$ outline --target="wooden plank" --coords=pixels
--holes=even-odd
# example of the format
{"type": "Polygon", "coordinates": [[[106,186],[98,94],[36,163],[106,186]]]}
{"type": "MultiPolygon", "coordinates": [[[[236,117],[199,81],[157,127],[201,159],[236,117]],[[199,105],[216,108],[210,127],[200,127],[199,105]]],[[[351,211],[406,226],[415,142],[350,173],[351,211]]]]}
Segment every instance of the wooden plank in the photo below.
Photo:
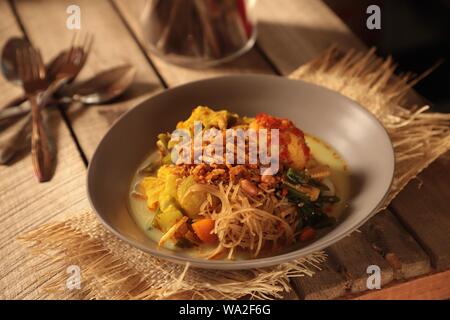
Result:
{"type": "Polygon", "coordinates": [[[346,293],[346,280],[343,275],[340,274],[337,269],[337,265],[332,256],[329,256],[327,260],[320,266],[321,270],[316,273],[313,278],[305,277],[301,277],[293,279],[292,284],[300,298],[306,300],[325,300],[338,298],[346,293]]]}
{"type": "MultiPolygon", "coordinates": [[[[136,67],[137,71],[135,83],[125,96],[117,102],[102,106],[92,106],[72,105],[68,111],[68,115],[74,131],[87,158],[90,159],[98,143],[111,124],[111,120],[130,108],[136,105],[162,89],[160,81],[145,57],[109,1],[105,0],[90,1],[86,0],[81,0],[76,2],[81,11],[81,30],[93,33],[95,38],[90,56],[80,75],[80,80],[89,77],[99,72],[119,65],[130,64],[136,67]]],[[[16,1],[17,11],[29,36],[35,44],[42,48],[44,56],[48,59],[70,45],[74,32],[65,27],[67,17],[66,8],[74,2],[67,0],[38,0],[36,1],[16,1]],[[58,39],[58,41],[48,41],[48,39],[58,39]],[[38,14],[43,11],[46,14],[38,14]]]]}
{"type": "MultiPolygon", "coordinates": [[[[22,154],[11,166],[0,166],[0,224],[2,231],[0,238],[0,254],[2,258],[0,264],[0,299],[13,298],[45,298],[36,288],[37,280],[41,277],[45,276],[34,271],[33,266],[42,262],[42,258],[35,258],[29,255],[24,247],[16,241],[17,236],[41,224],[70,210],[76,212],[88,206],[85,196],[85,167],[67,128],[61,119],[59,111],[50,112],[49,123],[50,130],[56,139],[56,145],[58,150],[56,171],[53,179],[49,182],[41,184],[37,183],[31,164],[31,157],[26,153],[22,154]]],[[[7,1],[0,1],[0,11],[2,15],[0,22],[0,44],[2,47],[9,36],[22,34],[11,9],[7,1]]],[[[11,98],[20,93],[21,89],[11,86],[0,76],[0,88],[7,88],[7,92],[3,91],[0,100],[0,104],[4,104],[11,98]]]]}
{"type": "Polygon", "coordinates": [[[431,257],[432,266],[440,271],[445,270],[450,268],[450,208],[449,204],[450,194],[449,182],[450,180],[450,151],[434,162],[415,179],[408,184],[392,203],[393,210],[397,216],[431,257]]]}
{"type": "Polygon", "coordinates": [[[346,277],[346,287],[349,292],[361,292],[367,290],[367,280],[370,275],[367,271],[367,267],[374,265],[379,267],[381,271],[381,286],[385,285],[393,280],[393,269],[371,246],[364,238],[361,232],[353,232],[353,233],[328,248],[329,253],[337,263],[339,272],[346,277]]]}
{"type": "Polygon", "coordinates": [[[450,286],[448,285],[450,282],[450,270],[447,271],[426,276],[413,280],[407,282],[395,283],[387,288],[380,290],[376,290],[368,292],[354,298],[356,300],[446,300],[450,299],[450,286]]]}
{"type": "Polygon", "coordinates": [[[394,278],[398,280],[413,278],[431,272],[430,261],[428,256],[408,232],[403,228],[395,217],[389,211],[385,210],[375,216],[362,226],[363,234],[366,239],[371,245],[373,249],[381,254],[391,266],[394,272],[394,278]]]}
{"type": "MultiPolygon", "coordinates": [[[[251,49],[248,53],[234,61],[214,68],[198,69],[186,68],[173,65],[168,63],[157,57],[148,50],[147,53],[152,60],[161,75],[167,83],[168,86],[173,86],[196,80],[225,75],[248,73],[272,74],[274,72],[261,55],[255,49],[251,49]]],[[[119,11],[130,28],[134,33],[136,37],[143,47],[145,47],[145,40],[142,34],[140,23],[140,14],[144,6],[144,0],[137,1],[113,0],[119,11]]]]}
{"type": "Polygon", "coordinates": [[[321,52],[334,43],[344,48],[364,49],[365,47],[342,21],[320,0],[280,0],[276,1],[270,0],[259,0],[256,7],[256,11],[259,22],[259,30],[258,43],[282,75],[289,75],[298,67],[314,58],[321,52]]]}

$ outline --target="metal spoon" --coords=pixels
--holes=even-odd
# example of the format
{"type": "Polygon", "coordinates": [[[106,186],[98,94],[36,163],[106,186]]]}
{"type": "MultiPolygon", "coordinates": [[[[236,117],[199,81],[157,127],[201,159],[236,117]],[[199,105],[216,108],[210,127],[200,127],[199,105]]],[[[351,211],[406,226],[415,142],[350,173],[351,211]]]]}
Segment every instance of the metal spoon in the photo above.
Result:
{"type": "Polygon", "coordinates": [[[17,65],[16,54],[17,50],[21,48],[25,48],[29,46],[29,44],[27,40],[23,38],[14,37],[9,39],[5,45],[2,50],[1,59],[1,68],[3,76],[8,80],[20,86],[21,81],[18,75],[17,69],[17,65]]]}
{"type": "Polygon", "coordinates": [[[100,73],[93,77],[83,82],[62,88],[58,95],[62,97],[59,101],[63,103],[78,102],[82,103],[86,105],[106,103],[116,98],[125,92],[125,90],[129,88],[133,81],[137,70],[132,65],[123,65],[100,73]]]}
{"type": "MultiPolygon", "coordinates": [[[[81,83],[65,86],[58,93],[59,99],[55,102],[67,104],[74,102],[79,102],[85,105],[102,104],[110,101],[116,98],[125,92],[129,88],[133,81],[136,72],[135,68],[129,65],[124,65],[103,72],[81,83]]],[[[11,118],[19,116],[29,112],[31,108],[30,104],[26,101],[17,106],[0,110],[0,121],[7,120],[11,118]]]]}

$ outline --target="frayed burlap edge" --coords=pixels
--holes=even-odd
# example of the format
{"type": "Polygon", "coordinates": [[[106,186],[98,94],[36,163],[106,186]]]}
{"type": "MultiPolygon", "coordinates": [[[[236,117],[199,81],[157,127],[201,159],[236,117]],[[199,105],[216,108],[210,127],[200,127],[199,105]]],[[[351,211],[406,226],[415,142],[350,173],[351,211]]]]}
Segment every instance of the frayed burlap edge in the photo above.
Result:
{"type": "Polygon", "coordinates": [[[43,279],[47,293],[59,298],[108,299],[236,299],[246,296],[253,299],[265,299],[282,298],[285,293],[291,290],[289,283],[290,277],[312,276],[326,257],[322,251],[298,260],[275,267],[245,271],[221,271],[190,268],[155,258],[125,243],[104,229],[92,212],[84,212],[64,221],[47,224],[22,236],[20,240],[25,241],[34,254],[45,254],[49,256],[48,263],[36,267],[36,272],[50,274],[51,278],[43,279]],[[80,267],[81,281],[80,290],[68,290],[67,282],[70,278],[67,269],[71,265],[80,267]]]}
{"type": "MultiPolygon", "coordinates": [[[[92,212],[85,212],[62,221],[44,225],[20,237],[35,255],[48,255],[47,263],[36,266],[36,272],[48,274],[48,278],[37,280],[42,282],[44,290],[53,298],[114,299],[238,299],[244,297],[259,299],[282,298],[285,293],[291,291],[290,277],[312,276],[326,258],[322,251],[298,260],[271,268],[242,271],[221,271],[194,269],[157,259],[123,242],[102,227],[92,212]],[[80,267],[81,282],[79,290],[68,290],[72,286],[69,265],[80,267]]],[[[428,106],[406,108],[406,97],[415,81],[410,75],[394,76],[395,66],[391,59],[383,60],[375,56],[374,50],[364,53],[350,51],[345,53],[335,48],[330,48],[320,57],[295,71],[289,78],[312,82],[337,91],[362,104],[378,118],[386,128],[393,142],[396,158],[396,167],[394,181],[384,206],[388,204],[403,187],[422,170],[450,147],[450,115],[427,112],[428,106]]]]}

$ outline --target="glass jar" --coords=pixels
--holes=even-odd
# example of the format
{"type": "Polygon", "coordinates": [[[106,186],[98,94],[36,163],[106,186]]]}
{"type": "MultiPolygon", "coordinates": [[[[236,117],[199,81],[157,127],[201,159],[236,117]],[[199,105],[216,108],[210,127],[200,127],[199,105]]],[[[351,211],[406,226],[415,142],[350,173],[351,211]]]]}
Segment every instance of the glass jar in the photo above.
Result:
{"type": "Polygon", "coordinates": [[[256,36],[256,22],[254,8],[256,0],[147,0],[141,16],[141,22],[146,43],[151,51],[164,59],[176,64],[194,67],[206,67],[229,61],[251,49],[255,42],[256,36]]]}

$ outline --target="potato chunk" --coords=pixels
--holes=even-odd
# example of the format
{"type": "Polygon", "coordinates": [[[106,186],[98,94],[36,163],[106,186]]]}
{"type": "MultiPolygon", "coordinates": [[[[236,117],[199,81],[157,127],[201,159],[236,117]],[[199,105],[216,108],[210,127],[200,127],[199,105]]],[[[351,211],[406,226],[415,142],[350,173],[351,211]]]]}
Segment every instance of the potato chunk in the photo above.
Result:
{"type": "Polygon", "coordinates": [[[164,189],[165,187],[165,183],[164,179],[159,178],[155,177],[147,177],[143,179],[141,183],[141,187],[145,190],[145,193],[147,197],[147,205],[150,210],[156,210],[158,207],[159,197],[161,193],[164,189]]]}
{"type": "Polygon", "coordinates": [[[161,231],[165,233],[166,232],[174,225],[180,220],[183,218],[183,215],[179,209],[177,208],[172,204],[170,204],[165,210],[158,213],[155,217],[155,221],[154,221],[156,225],[161,231]]]}
{"type": "Polygon", "coordinates": [[[189,188],[195,184],[194,178],[191,175],[182,181],[178,187],[177,193],[177,197],[181,207],[187,215],[191,218],[196,218],[200,210],[201,205],[207,200],[207,194],[203,192],[194,192],[187,194],[189,188]]]}

